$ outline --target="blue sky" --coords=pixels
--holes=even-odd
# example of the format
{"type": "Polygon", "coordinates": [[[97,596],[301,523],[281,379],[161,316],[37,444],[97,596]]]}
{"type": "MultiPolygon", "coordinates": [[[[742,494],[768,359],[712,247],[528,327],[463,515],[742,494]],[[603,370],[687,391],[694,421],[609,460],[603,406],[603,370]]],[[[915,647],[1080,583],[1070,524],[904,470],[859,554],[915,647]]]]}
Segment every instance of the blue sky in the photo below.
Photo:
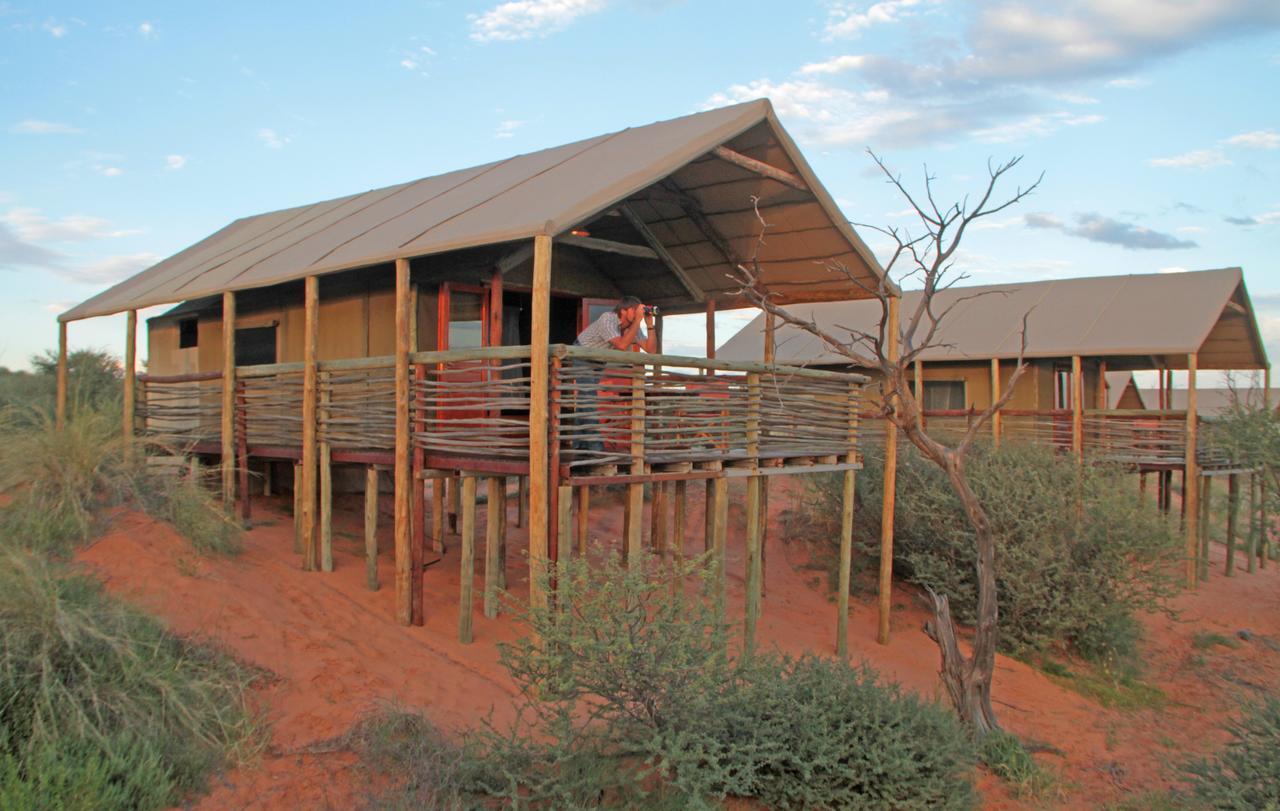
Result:
{"type": "MultiPolygon", "coordinates": [[[[968,237],[960,263],[975,283],[1242,265],[1273,357],[1280,349],[1280,5],[1272,0],[1097,0],[987,3],[909,0],[724,4],[654,0],[490,0],[486,2],[389,2],[362,4],[0,2],[0,365],[18,368],[56,339],[55,314],[239,217],[420,177],[739,100],[767,95],[850,220],[881,225],[904,225],[903,204],[876,174],[863,149],[874,148],[911,183],[929,166],[945,201],[980,188],[988,159],[1024,155],[1015,183],[1046,174],[1035,196],[968,237]]],[[[123,320],[109,317],[71,325],[71,344],[120,350],[123,320]]],[[[698,345],[699,326],[675,324],[667,346],[698,345]]],[[[749,314],[722,316],[722,340],[749,314]]],[[[865,239],[883,256],[885,241],[868,232],[865,239]]]]}

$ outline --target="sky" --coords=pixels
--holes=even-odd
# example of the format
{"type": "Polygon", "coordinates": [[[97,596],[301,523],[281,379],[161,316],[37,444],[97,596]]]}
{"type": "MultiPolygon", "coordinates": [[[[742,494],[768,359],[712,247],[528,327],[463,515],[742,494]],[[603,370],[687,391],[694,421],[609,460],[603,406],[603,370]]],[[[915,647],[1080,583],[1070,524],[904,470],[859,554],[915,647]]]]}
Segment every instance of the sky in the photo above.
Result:
{"type": "MultiPolygon", "coordinates": [[[[865,150],[872,149],[915,190],[929,171],[939,200],[952,201],[982,190],[989,162],[1023,156],[1004,191],[1044,178],[1034,195],[966,236],[957,266],[976,283],[1241,266],[1272,357],[1280,357],[1280,8],[1275,0],[1045,0],[726,3],[665,0],[543,0],[435,2],[389,0],[377,3],[0,2],[0,366],[26,369],[30,356],[56,344],[56,314],[244,216],[397,183],[765,95],[849,220],[884,227],[911,227],[906,204],[878,173],[865,150]]],[[[70,347],[123,351],[123,316],[72,323],[70,347]]],[[[701,351],[701,320],[669,319],[667,349],[701,351]]],[[[722,342],[754,314],[739,310],[718,317],[722,342]]],[[[883,260],[891,245],[865,228],[862,236],[883,260]]]]}

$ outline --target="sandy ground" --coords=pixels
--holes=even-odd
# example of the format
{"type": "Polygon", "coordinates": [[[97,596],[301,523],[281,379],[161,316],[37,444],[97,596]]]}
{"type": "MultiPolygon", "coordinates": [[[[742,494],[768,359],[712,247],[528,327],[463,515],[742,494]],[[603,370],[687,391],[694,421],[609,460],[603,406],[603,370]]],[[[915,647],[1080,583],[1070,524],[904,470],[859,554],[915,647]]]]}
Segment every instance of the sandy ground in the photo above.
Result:
{"type": "MultiPolygon", "coordinates": [[[[247,662],[275,674],[254,696],[271,727],[271,744],[261,760],[217,777],[195,808],[347,808],[362,802],[364,781],[354,756],[331,743],[379,701],[421,708],[446,729],[464,729],[491,711],[498,722],[511,716],[514,689],[498,662],[496,642],[515,638],[522,629],[505,617],[487,621],[475,605],[475,643],[463,646],[456,639],[458,580],[456,538],[444,560],[426,571],[426,626],[406,629],[393,623],[390,503],[382,505],[380,591],[366,590],[356,503],[335,516],[335,572],[303,573],[293,549],[288,503],[259,500],[243,554],[233,560],[198,557],[169,527],[132,512],[117,515],[110,532],[78,556],[112,591],[161,616],[176,632],[213,641],[247,662]]],[[[1174,784],[1173,762],[1216,747],[1223,738],[1218,725],[1239,699],[1280,683],[1280,565],[1226,579],[1219,549],[1210,582],[1174,601],[1175,616],[1146,617],[1145,678],[1165,691],[1171,701],[1163,710],[1109,711],[1021,662],[1000,657],[993,689],[1000,722],[1018,735],[1057,750],[1037,756],[1061,776],[1056,796],[1033,801],[1014,798],[1000,781],[984,774],[979,782],[987,808],[1096,807],[1174,784]],[[1241,630],[1250,637],[1237,647],[1217,646],[1201,651],[1191,645],[1198,631],[1233,637],[1241,630]]],[[[784,544],[776,521],[790,500],[774,490],[760,639],[788,652],[834,653],[834,602],[799,548],[784,544]]],[[[850,653],[913,691],[941,700],[936,649],[921,629],[926,612],[908,589],[898,589],[890,645],[875,643],[875,601],[855,601],[850,622],[850,653]]],[[[743,498],[731,493],[730,616],[741,617],[743,498]]],[[[618,498],[599,493],[592,498],[592,540],[617,539],[622,511],[618,498]]],[[[702,487],[691,485],[687,550],[701,549],[702,487]]],[[[528,584],[522,556],[510,554],[508,582],[514,598],[524,599],[528,584]]],[[[510,549],[523,549],[524,532],[511,526],[510,549]]],[[[482,546],[484,509],[477,511],[482,546]]]]}

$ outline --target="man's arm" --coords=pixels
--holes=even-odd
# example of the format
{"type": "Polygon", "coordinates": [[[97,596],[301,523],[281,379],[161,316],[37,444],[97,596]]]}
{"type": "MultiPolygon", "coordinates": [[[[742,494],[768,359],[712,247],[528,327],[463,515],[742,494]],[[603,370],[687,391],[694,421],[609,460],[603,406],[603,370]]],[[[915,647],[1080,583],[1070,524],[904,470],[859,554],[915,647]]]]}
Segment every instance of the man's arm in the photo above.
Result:
{"type": "Polygon", "coordinates": [[[627,351],[633,344],[637,343],[636,339],[641,323],[641,319],[634,319],[622,332],[618,337],[610,338],[609,342],[615,349],[627,351]]]}
{"type": "MultiPolygon", "coordinates": [[[[646,326],[646,337],[643,343],[637,342],[647,353],[653,354],[657,352],[657,335],[654,326],[654,317],[647,311],[645,311],[644,319],[646,326]]],[[[640,319],[637,319],[637,325],[640,319]]]]}

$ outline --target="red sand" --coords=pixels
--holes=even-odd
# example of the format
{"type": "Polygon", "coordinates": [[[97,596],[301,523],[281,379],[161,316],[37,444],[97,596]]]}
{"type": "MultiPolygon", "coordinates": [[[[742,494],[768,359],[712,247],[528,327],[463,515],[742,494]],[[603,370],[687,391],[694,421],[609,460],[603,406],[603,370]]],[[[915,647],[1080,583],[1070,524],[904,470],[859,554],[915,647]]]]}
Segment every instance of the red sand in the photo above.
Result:
{"type": "MultiPolygon", "coordinates": [[[[514,638],[522,630],[505,618],[486,620],[475,605],[475,644],[462,646],[456,639],[458,579],[456,550],[426,572],[426,626],[404,628],[392,622],[393,594],[389,515],[380,524],[382,590],[366,590],[357,515],[339,510],[335,519],[335,569],[332,574],[304,573],[292,548],[292,526],[284,505],[258,500],[244,552],[236,559],[200,558],[167,526],[130,512],[117,515],[112,531],[78,556],[114,591],[162,617],[176,632],[213,641],[278,677],[257,690],[256,701],[271,724],[270,748],[261,760],[214,779],[211,792],[196,803],[198,808],[345,808],[360,800],[364,783],[351,752],[334,751],[330,742],[379,701],[421,708],[445,728],[462,729],[491,711],[499,722],[511,717],[515,689],[498,662],[495,642],[514,638]]],[[[1225,579],[1219,559],[1210,582],[1174,601],[1178,617],[1147,617],[1146,680],[1164,690],[1172,701],[1163,711],[1109,711],[1019,662],[1000,657],[993,689],[1000,723],[1026,740],[1044,742],[1062,752],[1037,756],[1060,774],[1060,807],[1098,807],[1131,794],[1165,790],[1176,777],[1169,764],[1219,745],[1222,715],[1259,687],[1274,687],[1280,674],[1280,566],[1225,579]],[[1199,630],[1233,636],[1246,629],[1255,637],[1237,648],[1192,649],[1191,640],[1199,630]]],[[[779,487],[771,501],[772,515],[760,640],[788,652],[834,653],[834,603],[798,548],[784,544],[776,520],[789,501],[779,487]]],[[[874,643],[874,601],[855,602],[850,623],[850,653],[910,689],[942,701],[936,648],[921,630],[926,611],[909,590],[900,588],[895,599],[894,638],[887,647],[874,643]]],[[[592,539],[618,538],[622,507],[602,492],[593,498],[592,539]]],[[[730,616],[742,616],[742,544],[740,534],[730,542],[730,616]]],[[[1011,797],[1001,781],[983,775],[984,808],[1045,807],[1011,797]]],[[[689,551],[701,548],[702,487],[690,486],[689,551]]],[[[507,579],[516,599],[524,599],[528,583],[520,554],[511,554],[507,579]]],[[[731,497],[731,526],[742,532],[742,498],[731,497]]],[[[511,528],[510,550],[523,549],[524,532],[511,528]]]]}

